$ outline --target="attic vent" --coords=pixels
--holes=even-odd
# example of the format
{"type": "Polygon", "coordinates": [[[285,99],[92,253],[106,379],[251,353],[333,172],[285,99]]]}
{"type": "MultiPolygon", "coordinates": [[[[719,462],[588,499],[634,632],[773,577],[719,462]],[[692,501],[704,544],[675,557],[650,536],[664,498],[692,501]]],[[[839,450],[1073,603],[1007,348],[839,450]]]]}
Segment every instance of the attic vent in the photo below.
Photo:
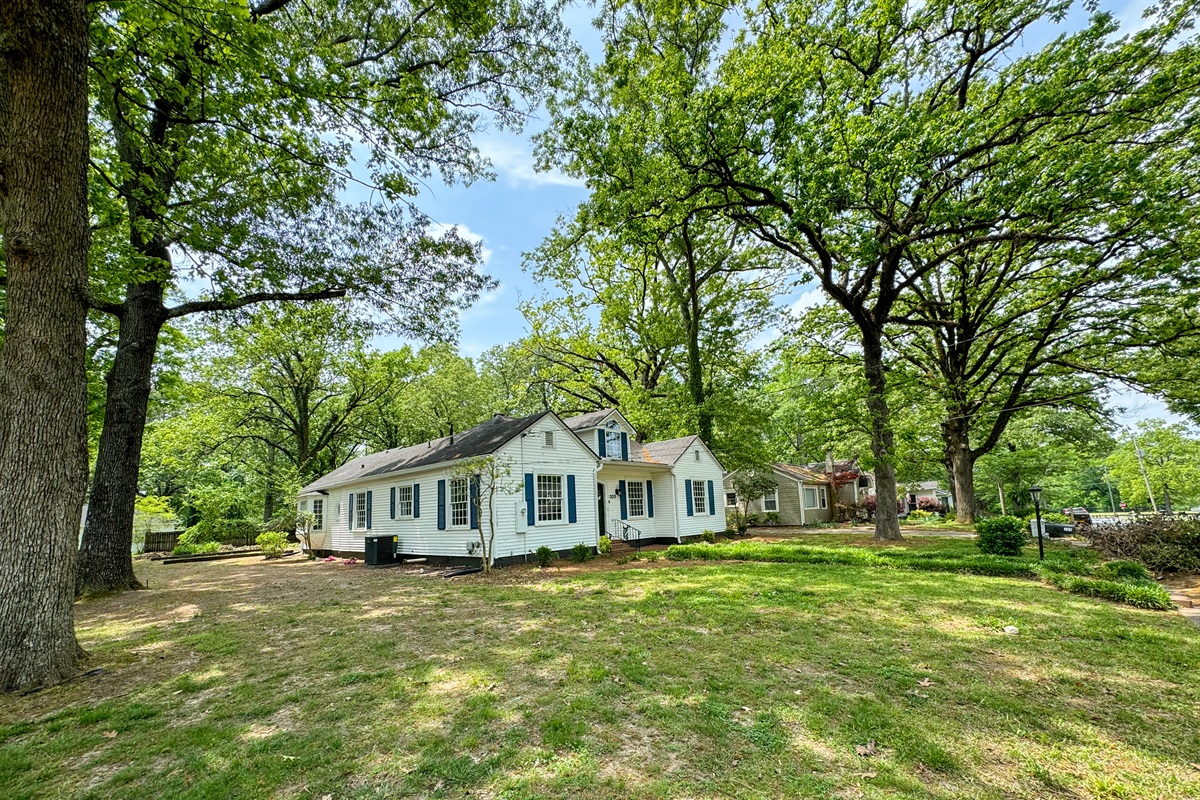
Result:
{"type": "Polygon", "coordinates": [[[550,448],[554,446],[554,431],[546,431],[544,434],[544,447],[550,448]]]}
{"type": "Polygon", "coordinates": [[[694,457],[695,461],[699,462],[701,459],[701,455],[699,450],[694,451],[694,457]]]}

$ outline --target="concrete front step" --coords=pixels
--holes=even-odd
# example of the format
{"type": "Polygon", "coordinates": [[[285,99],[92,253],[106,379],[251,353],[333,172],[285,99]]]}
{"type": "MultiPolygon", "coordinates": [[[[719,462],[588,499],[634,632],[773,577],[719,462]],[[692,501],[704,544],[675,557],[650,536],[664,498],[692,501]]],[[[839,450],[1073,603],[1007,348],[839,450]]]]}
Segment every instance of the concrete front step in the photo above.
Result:
{"type": "Polygon", "coordinates": [[[1172,601],[1182,608],[1194,608],[1194,601],[1189,597],[1181,593],[1171,592],[1170,595],[1172,601]]]}

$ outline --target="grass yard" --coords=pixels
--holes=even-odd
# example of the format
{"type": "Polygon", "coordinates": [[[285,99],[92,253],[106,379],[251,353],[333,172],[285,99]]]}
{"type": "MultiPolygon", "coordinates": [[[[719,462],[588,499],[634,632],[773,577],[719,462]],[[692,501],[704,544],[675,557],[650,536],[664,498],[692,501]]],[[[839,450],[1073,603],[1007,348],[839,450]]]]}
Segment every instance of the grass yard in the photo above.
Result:
{"type": "Polygon", "coordinates": [[[826,564],[641,562],[618,568],[509,569],[488,581],[478,576],[449,580],[404,571],[293,561],[140,566],[151,590],[89,601],[76,608],[82,641],[104,673],[38,694],[5,698],[0,714],[0,798],[330,798],[435,797],[554,798],[1200,798],[1200,632],[1177,614],[1140,610],[1064,593],[1030,580],[826,564]]]}

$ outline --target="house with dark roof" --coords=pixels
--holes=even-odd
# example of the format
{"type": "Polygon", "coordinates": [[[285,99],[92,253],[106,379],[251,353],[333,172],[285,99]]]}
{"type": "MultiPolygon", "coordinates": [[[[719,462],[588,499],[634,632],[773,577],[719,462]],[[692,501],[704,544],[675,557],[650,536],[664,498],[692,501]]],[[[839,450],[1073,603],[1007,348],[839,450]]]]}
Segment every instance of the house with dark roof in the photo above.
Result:
{"type": "Polygon", "coordinates": [[[445,563],[477,563],[482,516],[476,480],[458,474],[463,461],[488,456],[505,465],[510,476],[495,494],[496,530],[493,557],[498,565],[526,560],[542,545],[564,555],[579,543],[596,548],[601,535],[632,544],[676,542],[724,527],[724,514],[716,495],[723,471],[718,461],[697,436],[643,444],[619,411],[605,410],[563,420],[551,410],[516,419],[499,414],[464,433],[356,458],[305,486],[299,494],[299,511],[312,514],[306,543],[311,552],[362,556],[367,536],[393,535],[399,558],[422,558],[445,563]]]}

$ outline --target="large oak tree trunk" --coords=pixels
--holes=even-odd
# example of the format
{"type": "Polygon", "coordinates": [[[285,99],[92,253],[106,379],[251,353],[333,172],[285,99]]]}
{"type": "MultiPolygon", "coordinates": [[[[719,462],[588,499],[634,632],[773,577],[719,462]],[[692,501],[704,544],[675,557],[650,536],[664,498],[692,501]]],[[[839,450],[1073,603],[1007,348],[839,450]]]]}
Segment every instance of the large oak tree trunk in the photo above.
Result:
{"type": "Polygon", "coordinates": [[[107,381],[107,400],[86,524],[80,551],[80,565],[77,583],[77,593],[121,590],[141,587],[133,572],[132,551],[133,523],[143,436],[145,428],[158,338],[167,317],[163,303],[164,291],[160,283],[129,285],[123,306],[117,350],[107,381]]]}
{"type": "Polygon", "coordinates": [[[876,499],[876,522],[875,539],[883,541],[895,541],[902,540],[899,524],[894,459],[895,450],[894,435],[890,420],[890,411],[886,397],[886,378],[884,369],[881,338],[878,331],[871,333],[863,329],[862,334],[865,375],[868,386],[866,401],[871,418],[872,432],[872,451],[875,458],[876,499]]]}
{"type": "Polygon", "coordinates": [[[953,494],[955,505],[956,521],[963,523],[971,523],[975,522],[976,500],[973,479],[976,454],[972,452],[969,442],[969,428],[966,419],[953,419],[943,425],[943,433],[945,450],[951,463],[951,475],[953,482],[953,494]]]}
{"type": "Polygon", "coordinates": [[[7,292],[7,314],[0,360],[0,691],[30,688],[56,683],[74,675],[81,655],[73,628],[73,589],[78,531],[87,482],[85,336],[89,226],[87,199],[87,19],[83,0],[6,0],[0,4],[0,227],[3,231],[7,292]]]}

